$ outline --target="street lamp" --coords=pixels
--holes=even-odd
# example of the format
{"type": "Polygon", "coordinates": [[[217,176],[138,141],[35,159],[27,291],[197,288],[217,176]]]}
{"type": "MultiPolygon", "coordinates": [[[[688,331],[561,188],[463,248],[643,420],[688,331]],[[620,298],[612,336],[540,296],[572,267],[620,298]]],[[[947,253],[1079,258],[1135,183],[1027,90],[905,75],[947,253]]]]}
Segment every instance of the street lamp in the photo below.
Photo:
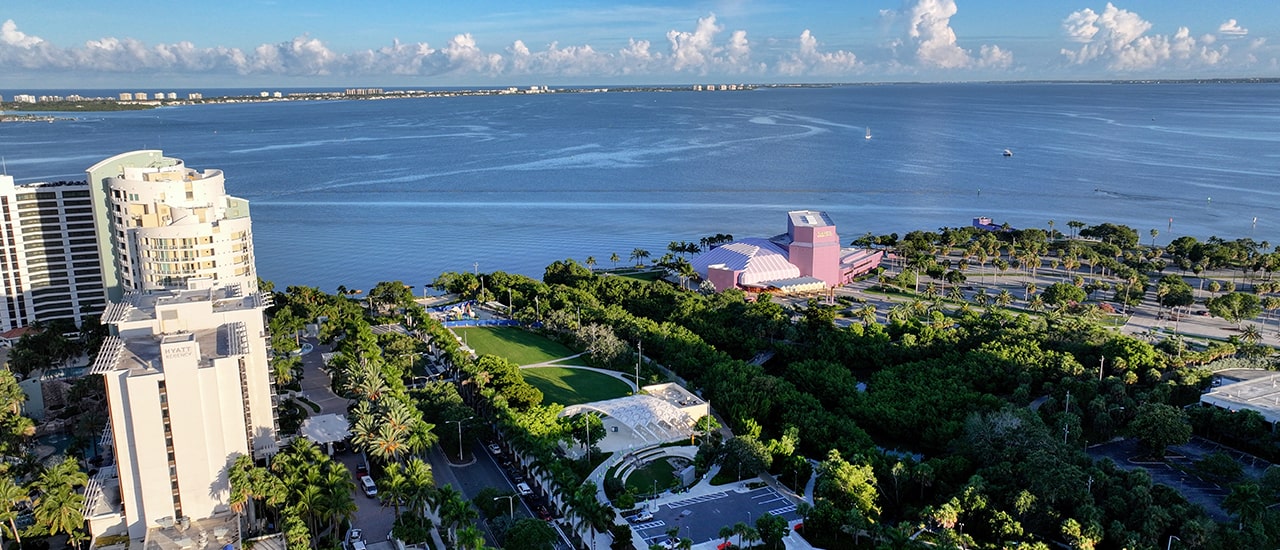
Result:
{"type": "Polygon", "coordinates": [[[1175,535],[1171,535],[1168,540],[1166,548],[1166,550],[1171,550],[1171,544],[1174,539],[1181,541],[1181,539],[1175,535]]]}
{"type": "Polygon", "coordinates": [[[450,422],[457,423],[458,427],[459,447],[459,460],[460,464],[464,459],[463,454],[462,425],[462,423],[466,421],[475,418],[472,416],[464,419],[456,420],[447,420],[446,423],[450,422]]]}
{"type": "Polygon", "coordinates": [[[506,495],[502,496],[498,496],[493,498],[494,502],[500,499],[507,499],[509,504],[509,515],[514,519],[514,507],[513,503],[515,495],[506,495]]]}

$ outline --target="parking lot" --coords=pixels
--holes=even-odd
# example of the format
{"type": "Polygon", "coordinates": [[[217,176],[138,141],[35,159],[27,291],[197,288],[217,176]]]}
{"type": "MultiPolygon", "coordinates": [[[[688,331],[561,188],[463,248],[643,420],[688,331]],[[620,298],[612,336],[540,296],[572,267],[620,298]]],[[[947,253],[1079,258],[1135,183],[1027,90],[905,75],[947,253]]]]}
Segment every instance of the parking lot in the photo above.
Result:
{"type": "MultiPolygon", "coordinates": [[[[692,539],[695,544],[719,540],[720,528],[742,522],[754,526],[755,520],[765,513],[782,516],[790,522],[798,519],[795,505],[772,488],[765,487],[744,492],[729,490],[681,499],[659,505],[657,510],[652,510],[653,519],[640,523],[632,523],[635,529],[648,544],[660,544],[668,539],[667,531],[673,527],[679,527],[679,537],[692,539]]],[[[644,509],[644,502],[639,506],[644,509]]]]}
{"type": "MultiPolygon", "coordinates": [[[[1090,447],[1086,452],[1095,459],[1109,458],[1119,467],[1127,470],[1142,469],[1147,471],[1154,483],[1168,486],[1176,490],[1191,503],[1202,506],[1209,516],[1220,522],[1229,521],[1230,517],[1221,506],[1222,500],[1231,492],[1228,488],[1187,473],[1164,462],[1138,462],[1136,458],[1143,454],[1134,439],[1126,439],[1090,447]]],[[[1184,468],[1189,466],[1191,461],[1187,456],[1197,456],[1192,451],[1199,443],[1185,445],[1172,447],[1166,459],[1171,463],[1180,463],[1184,468]]]]}

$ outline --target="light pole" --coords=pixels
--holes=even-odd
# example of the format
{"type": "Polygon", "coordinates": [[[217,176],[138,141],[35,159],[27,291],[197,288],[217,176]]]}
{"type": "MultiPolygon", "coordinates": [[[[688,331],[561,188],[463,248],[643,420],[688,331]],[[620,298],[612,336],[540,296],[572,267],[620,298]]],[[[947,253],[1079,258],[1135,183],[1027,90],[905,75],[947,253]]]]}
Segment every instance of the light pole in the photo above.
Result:
{"type": "Polygon", "coordinates": [[[1166,550],[1171,550],[1171,545],[1172,541],[1176,539],[1180,541],[1181,541],[1181,539],[1175,535],[1171,535],[1169,538],[1167,543],[1166,550]]]}
{"type": "Polygon", "coordinates": [[[1099,381],[1103,381],[1103,370],[1105,362],[1105,356],[1100,357],[1099,374],[1099,381]]]}
{"type": "Polygon", "coordinates": [[[583,418],[584,418],[584,428],[586,432],[586,437],[584,441],[584,444],[586,448],[586,453],[588,467],[591,463],[590,455],[591,445],[589,427],[589,420],[591,416],[590,414],[585,414],[583,418]]]}
{"type": "Polygon", "coordinates": [[[643,357],[642,350],[642,340],[638,340],[637,344],[638,352],[637,359],[635,376],[636,388],[636,394],[639,394],[640,386],[639,371],[641,363],[643,357]]]}
{"type": "Polygon", "coordinates": [[[494,502],[500,499],[507,499],[509,504],[509,515],[514,519],[514,507],[513,502],[516,495],[507,495],[503,496],[498,496],[493,498],[494,502]]]}
{"type": "Polygon", "coordinates": [[[463,454],[462,424],[462,423],[466,421],[475,418],[472,416],[464,419],[456,420],[447,420],[446,422],[456,423],[458,426],[459,448],[459,462],[464,461],[463,454]]]}

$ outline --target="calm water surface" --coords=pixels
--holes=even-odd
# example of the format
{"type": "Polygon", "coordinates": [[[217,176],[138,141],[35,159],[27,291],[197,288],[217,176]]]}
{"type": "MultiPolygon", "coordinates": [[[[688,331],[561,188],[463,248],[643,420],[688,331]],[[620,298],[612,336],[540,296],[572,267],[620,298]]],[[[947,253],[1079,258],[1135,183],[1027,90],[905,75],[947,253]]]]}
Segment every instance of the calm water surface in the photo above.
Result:
{"type": "Polygon", "coordinates": [[[251,201],[259,272],[280,284],[365,288],[380,280],[398,279],[420,286],[446,270],[504,270],[538,276],[551,260],[594,256],[601,267],[639,247],[659,257],[672,240],[692,240],[714,233],[764,237],[785,231],[785,210],[810,208],[828,210],[846,242],[865,232],[882,233],[967,224],[977,214],[1019,227],[1114,221],[1160,231],[1159,242],[1181,235],[1243,237],[1280,242],[1280,85],[1224,84],[969,84],[860,86],[715,93],[624,93],[182,106],[142,112],[77,114],[75,122],[0,125],[0,149],[10,174],[20,181],[83,179],[84,168],[119,151],[156,147],[196,168],[222,168],[230,191],[251,201]]]}

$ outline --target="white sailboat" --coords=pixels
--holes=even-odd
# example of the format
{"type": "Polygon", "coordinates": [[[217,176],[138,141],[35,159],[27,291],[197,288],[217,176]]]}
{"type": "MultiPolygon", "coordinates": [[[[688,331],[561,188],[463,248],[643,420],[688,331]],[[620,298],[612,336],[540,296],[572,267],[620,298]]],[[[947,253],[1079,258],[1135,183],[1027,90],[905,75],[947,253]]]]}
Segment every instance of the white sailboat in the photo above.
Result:
{"type": "Polygon", "coordinates": [[[865,138],[866,140],[870,140],[872,138],[872,134],[868,126],[866,129],[865,138]]]}

